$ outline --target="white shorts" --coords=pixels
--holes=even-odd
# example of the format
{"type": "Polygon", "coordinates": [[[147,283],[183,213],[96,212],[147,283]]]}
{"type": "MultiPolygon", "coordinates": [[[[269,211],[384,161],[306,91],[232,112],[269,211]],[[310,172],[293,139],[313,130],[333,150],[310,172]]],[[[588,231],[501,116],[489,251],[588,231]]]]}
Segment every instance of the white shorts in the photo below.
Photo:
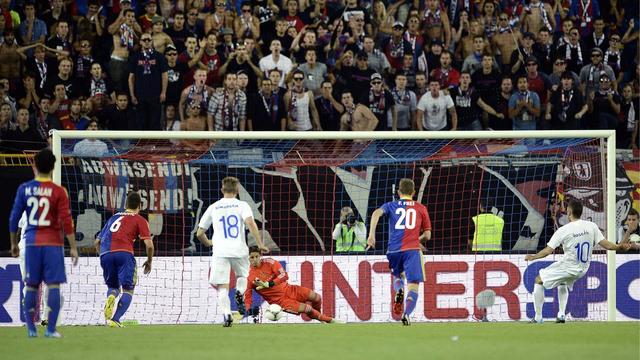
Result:
{"type": "Polygon", "coordinates": [[[247,277],[249,273],[249,261],[248,256],[238,258],[222,257],[212,256],[209,274],[209,283],[213,285],[229,284],[230,280],[230,271],[232,268],[237,278],[238,277],[247,277]]]}
{"type": "Polygon", "coordinates": [[[573,284],[578,280],[584,276],[587,272],[583,272],[576,275],[574,272],[569,272],[563,264],[559,262],[556,262],[551,265],[547,267],[540,270],[539,275],[543,283],[544,288],[549,289],[553,289],[560,285],[566,285],[569,287],[569,291],[573,289],[573,284]]]}
{"type": "Polygon", "coordinates": [[[21,275],[21,277],[24,281],[25,277],[25,253],[26,251],[24,247],[19,249],[19,264],[21,275]]]}

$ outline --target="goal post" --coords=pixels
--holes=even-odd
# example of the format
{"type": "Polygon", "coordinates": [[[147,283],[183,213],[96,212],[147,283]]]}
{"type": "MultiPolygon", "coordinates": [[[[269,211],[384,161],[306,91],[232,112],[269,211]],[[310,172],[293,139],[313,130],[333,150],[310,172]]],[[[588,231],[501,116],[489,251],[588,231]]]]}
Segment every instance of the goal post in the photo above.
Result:
{"type": "MultiPolygon", "coordinates": [[[[452,148],[451,153],[460,152],[457,156],[447,158],[452,164],[487,155],[486,149],[480,149],[475,143],[485,145],[492,140],[509,142],[505,154],[515,148],[522,154],[526,154],[530,146],[542,154],[549,149],[568,148],[572,146],[571,139],[603,139],[592,155],[601,157],[601,169],[597,169],[597,174],[601,176],[603,201],[606,229],[606,239],[616,240],[616,155],[615,130],[557,131],[515,131],[433,132],[225,132],[109,131],[63,131],[53,130],[52,135],[52,150],[58,159],[53,174],[54,182],[64,185],[62,174],[62,156],[73,156],[69,149],[71,141],[85,139],[140,142],[167,141],[215,141],[217,146],[227,141],[234,142],[254,143],[271,151],[276,159],[304,166],[309,164],[310,158],[316,166],[330,167],[336,170],[354,158],[371,151],[384,164],[402,162],[397,158],[398,154],[418,162],[430,155],[429,144],[433,143],[439,150],[457,142],[464,142],[464,149],[452,148]],[[350,146],[359,142],[365,143],[371,142],[379,146],[350,146]],[[391,152],[384,144],[396,149],[391,152]],[[306,143],[297,149],[297,143],[306,143]]],[[[607,321],[616,321],[616,255],[614,251],[606,251],[606,271],[607,321]]],[[[233,159],[218,157],[218,153],[201,146],[196,152],[206,153],[209,162],[216,163],[219,159],[232,169],[246,157],[248,164],[264,163],[263,154],[249,150],[234,151],[233,159]]],[[[324,187],[318,187],[314,201],[322,201],[324,187]]],[[[306,174],[308,182],[313,182],[314,176],[321,176],[319,172],[306,174]]],[[[335,202],[335,194],[324,194],[325,200],[335,202]]],[[[278,183],[266,183],[262,180],[262,187],[278,187],[278,183]]],[[[264,176],[270,171],[261,169],[255,176],[264,176]]],[[[153,155],[153,144],[144,148],[153,155]]],[[[126,153],[110,154],[114,157],[126,156],[126,153]]],[[[219,184],[212,184],[212,191],[217,191],[219,184]]],[[[385,196],[394,196],[390,191],[384,190],[385,196]]],[[[157,154],[156,159],[160,159],[168,154],[157,154]]],[[[357,165],[366,169],[367,162],[357,165]]],[[[332,254],[332,249],[321,248],[332,254]]],[[[461,174],[449,175],[453,179],[461,174]]],[[[307,213],[314,210],[306,208],[307,213]]]]}

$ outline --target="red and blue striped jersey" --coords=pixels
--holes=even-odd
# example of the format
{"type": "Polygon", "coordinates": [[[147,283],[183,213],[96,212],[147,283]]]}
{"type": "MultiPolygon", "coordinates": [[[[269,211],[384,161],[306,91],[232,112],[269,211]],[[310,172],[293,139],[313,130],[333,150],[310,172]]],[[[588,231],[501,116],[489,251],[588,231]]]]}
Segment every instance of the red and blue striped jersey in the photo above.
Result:
{"type": "Polygon", "coordinates": [[[401,199],[394,201],[385,203],[381,208],[385,214],[389,219],[389,240],[387,253],[391,253],[408,250],[416,249],[420,249],[420,244],[419,237],[422,232],[427,230],[431,230],[431,224],[428,212],[425,206],[415,201],[407,199],[401,199]]]}
{"type": "Polygon", "coordinates": [[[74,227],[69,204],[69,200],[65,189],[48,179],[37,178],[20,185],[16,194],[10,217],[10,232],[16,232],[21,215],[25,210],[27,219],[26,226],[22,230],[24,234],[25,246],[64,246],[64,239],[62,231],[69,235],[74,234],[74,227]]]}
{"type": "Polygon", "coordinates": [[[107,222],[99,234],[97,239],[100,239],[100,255],[111,252],[123,251],[134,254],[133,245],[137,237],[142,241],[151,239],[149,224],[143,217],[138,214],[130,212],[119,212],[112,216],[107,222]]]}

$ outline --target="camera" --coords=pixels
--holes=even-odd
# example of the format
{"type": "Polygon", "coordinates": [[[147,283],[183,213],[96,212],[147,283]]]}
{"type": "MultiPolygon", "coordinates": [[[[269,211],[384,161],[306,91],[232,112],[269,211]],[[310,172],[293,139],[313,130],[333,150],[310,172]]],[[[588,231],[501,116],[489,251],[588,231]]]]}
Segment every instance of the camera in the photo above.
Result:
{"type": "Polygon", "coordinates": [[[357,217],[353,214],[350,214],[346,216],[344,223],[350,225],[348,226],[353,226],[356,222],[357,221],[357,217]]]}

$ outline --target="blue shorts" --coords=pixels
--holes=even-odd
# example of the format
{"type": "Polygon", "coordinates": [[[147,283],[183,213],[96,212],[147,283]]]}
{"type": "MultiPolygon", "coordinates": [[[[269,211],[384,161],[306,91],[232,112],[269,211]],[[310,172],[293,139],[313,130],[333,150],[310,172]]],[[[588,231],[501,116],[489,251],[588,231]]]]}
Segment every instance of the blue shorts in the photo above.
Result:
{"type": "Polygon", "coordinates": [[[132,290],[137,282],[136,261],[134,256],[130,253],[121,251],[112,252],[101,255],[100,259],[103,270],[103,275],[105,283],[108,287],[118,289],[121,287],[125,290],[132,290]]]}
{"type": "Polygon", "coordinates": [[[43,281],[47,284],[58,284],[66,282],[66,278],[64,262],[64,248],[61,246],[26,246],[25,251],[25,283],[27,286],[36,287],[43,281]]]}
{"type": "Polygon", "coordinates": [[[399,278],[404,271],[407,282],[418,283],[424,281],[424,270],[421,251],[416,249],[417,250],[409,250],[396,252],[387,254],[387,258],[389,262],[389,266],[393,275],[399,278]]]}

